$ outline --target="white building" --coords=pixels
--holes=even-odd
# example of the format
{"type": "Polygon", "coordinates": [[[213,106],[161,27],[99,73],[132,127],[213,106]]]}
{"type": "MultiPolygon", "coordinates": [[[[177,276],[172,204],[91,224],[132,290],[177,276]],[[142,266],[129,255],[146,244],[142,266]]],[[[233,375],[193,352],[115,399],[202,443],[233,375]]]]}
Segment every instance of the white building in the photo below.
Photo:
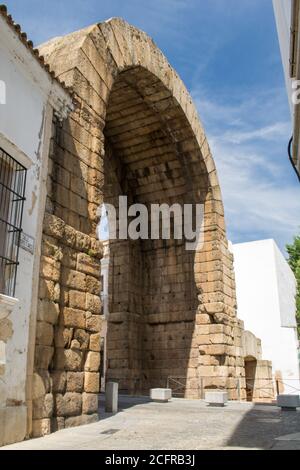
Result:
{"type": "Polygon", "coordinates": [[[281,392],[284,388],[285,393],[300,393],[298,345],[295,314],[296,310],[295,300],[296,288],[296,281],[293,273],[284,257],[273,240],[263,240],[232,245],[233,250],[237,293],[238,317],[244,321],[245,329],[252,332],[261,340],[262,354],[265,359],[272,361],[274,378],[279,379],[281,392]]]}
{"type": "Polygon", "coordinates": [[[273,0],[273,4],[281,54],[286,84],[288,97],[291,113],[293,129],[293,139],[290,146],[289,155],[291,162],[300,180],[300,108],[299,104],[292,100],[293,93],[297,92],[297,98],[299,102],[300,75],[300,0],[273,0]]]}
{"type": "Polygon", "coordinates": [[[68,91],[49,71],[44,65],[37,52],[7,14],[5,7],[0,6],[0,210],[0,445],[21,440],[25,437],[30,390],[26,390],[25,385],[33,382],[25,379],[33,373],[34,340],[37,309],[37,294],[42,227],[42,223],[45,207],[49,147],[54,116],[58,119],[65,119],[72,106],[72,100],[68,91]]]}

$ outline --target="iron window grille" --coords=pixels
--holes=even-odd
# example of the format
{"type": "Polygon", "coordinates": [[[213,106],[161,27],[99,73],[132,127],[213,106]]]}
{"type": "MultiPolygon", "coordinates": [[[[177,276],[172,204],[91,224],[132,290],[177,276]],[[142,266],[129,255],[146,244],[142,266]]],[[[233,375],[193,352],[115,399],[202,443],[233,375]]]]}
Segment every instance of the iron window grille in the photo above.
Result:
{"type": "Polygon", "coordinates": [[[13,297],[15,294],[16,281],[20,242],[22,230],[22,221],[25,196],[26,174],[26,168],[23,166],[1,148],[0,149],[0,293],[13,297]]]}

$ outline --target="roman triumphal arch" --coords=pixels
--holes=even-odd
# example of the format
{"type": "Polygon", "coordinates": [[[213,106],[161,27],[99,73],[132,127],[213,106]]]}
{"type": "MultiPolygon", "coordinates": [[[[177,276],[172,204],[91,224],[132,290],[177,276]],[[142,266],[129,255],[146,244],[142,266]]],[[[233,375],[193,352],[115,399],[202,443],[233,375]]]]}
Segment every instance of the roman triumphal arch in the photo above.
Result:
{"type": "Polygon", "coordinates": [[[180,379],[186,397],[199,397],[200,388],[222,387],[228,390],[231,398],[237,398],[236,378],[245,376],[241,340],[242,326],[236,316],[235,286],[231,256],[227,247],[222,200],[214,162],[202,127],[191,99],[184,85],[161,52],[147,35],[119,19],[112,19],[61,38],[57,38],[43,46],[40,51],[56,75],[74,90],[74,111],[64,123],[54,122],[52,144],[50,152],[41,259],[35,342],[28,368],[28,401],[33,435],[37,436],[58,429],[98,419],[97,402],[100,380],[100,355],[102,331],[100,261],[103,255],[102,244],[95,238],[101,203],[111,203],[118,209],[119,195],[127,195],[128,203],[155,204],[204,204],[204,245],[196,251],[186,251],[185,243],[172,237],[168,240],[112,240],[109,247],[109,313],[107,321],[105,370],[107,379],[117,381],[122,392],[132,394],[148,393],[150,387],[166,386],[167,380],[180,379]]]}

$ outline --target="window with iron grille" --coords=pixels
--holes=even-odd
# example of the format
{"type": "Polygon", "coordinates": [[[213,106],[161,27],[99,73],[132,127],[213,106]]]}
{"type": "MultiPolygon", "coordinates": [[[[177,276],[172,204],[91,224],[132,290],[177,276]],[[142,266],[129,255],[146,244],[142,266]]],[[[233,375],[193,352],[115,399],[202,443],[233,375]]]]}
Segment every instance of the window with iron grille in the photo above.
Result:
{"type": "Polygon", "coordinates": [[[16,277],[17,271],[20,240],[22,229],[22,220],[25,197],[26,173],[26,169],[12,157],[0,148],[0,293],[13,297],[15,293],[16,277]]]}

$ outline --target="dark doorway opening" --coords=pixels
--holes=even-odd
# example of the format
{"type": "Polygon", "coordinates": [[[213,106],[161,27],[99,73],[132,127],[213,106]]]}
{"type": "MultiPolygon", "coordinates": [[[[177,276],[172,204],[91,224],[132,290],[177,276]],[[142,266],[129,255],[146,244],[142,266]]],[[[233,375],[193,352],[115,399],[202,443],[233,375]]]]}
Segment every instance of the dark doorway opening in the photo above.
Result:
{"type": "Polygon", "coordinates": [[[253,401],[254,392],[255,386],[255,380],[257,364],[257,360],[254,358],[249,356],[245,358],[245,365],[246,387],[246,393],[247,401],[253,401]]]}

